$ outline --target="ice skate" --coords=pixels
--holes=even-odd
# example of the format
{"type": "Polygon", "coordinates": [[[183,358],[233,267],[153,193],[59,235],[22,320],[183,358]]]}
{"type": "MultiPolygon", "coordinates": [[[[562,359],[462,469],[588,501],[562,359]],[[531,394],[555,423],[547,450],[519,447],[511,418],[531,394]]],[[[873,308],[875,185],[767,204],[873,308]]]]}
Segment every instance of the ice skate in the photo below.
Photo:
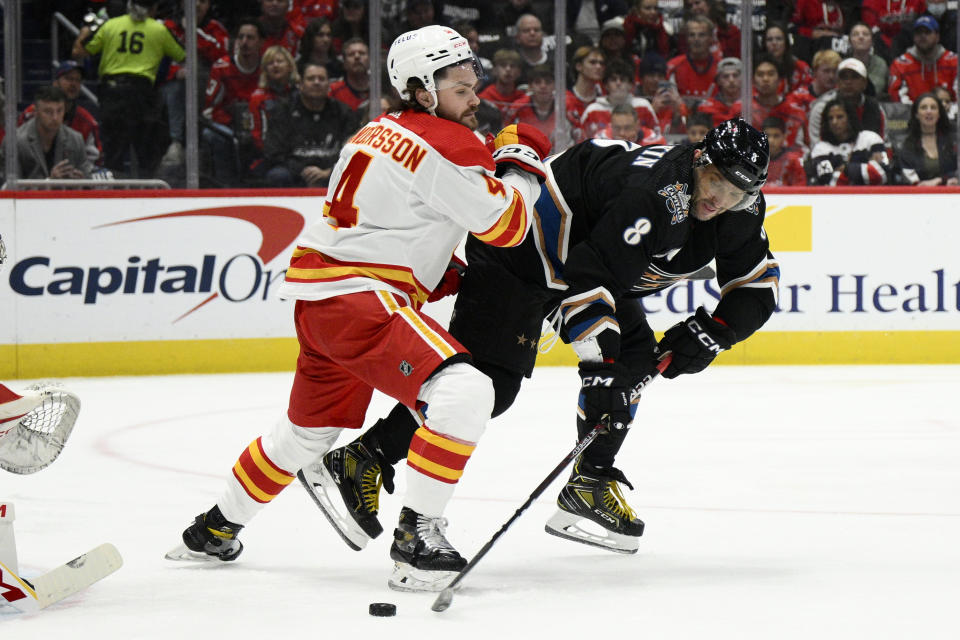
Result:
{"type": "Polygon", "coordinates": [[[219,507],[215,506],[206,513],[198,515],[193,523],[182,533],[183,543],[165,554],[166,559],[182,561],[231,561],[237,558],[242,551],[243,545],[236,537],[243,527],[226,520],[221,513],[219,507]]]}
{"type": "Polygon", "coordinates": [[[441,592],[468,563],[453,547],[445,537],[445,530],[447,523],[446,518],[429,518],[421,515],[405,506],[401,511],[398,527],[394,532],[394,541],[390,550],[390,556],[395,562],[395,569],[387,583],[391,588],[400,591],[422,592],[426,591],[441,592]]]}
{"type": "Polygon", "coordinates": [[[331,451],[320,461],[305,467],[298,472],[298,477],[325,516],[348,546],[355,550],[362,550],[369,540],[380,535],[384,529],[377,519],[379,508],[379,493],[381,486],[385,486],[388,492],[392,494],[394,470],[391,466],[385,464],[358,439],[346,446],[331,451]]]}
{"type": "Polygon", "coordinates": [[[570,478],[558,496],[558,510],[546,524],[545,529],[548,534],[620,553],[633,554],[638,550],[638,537],[643,534],[644,524],[636,515],[623,498],[618,483],[632,487],[622,472],[613,467],[598,469],[581,459],[577,460],[570,478]]]}

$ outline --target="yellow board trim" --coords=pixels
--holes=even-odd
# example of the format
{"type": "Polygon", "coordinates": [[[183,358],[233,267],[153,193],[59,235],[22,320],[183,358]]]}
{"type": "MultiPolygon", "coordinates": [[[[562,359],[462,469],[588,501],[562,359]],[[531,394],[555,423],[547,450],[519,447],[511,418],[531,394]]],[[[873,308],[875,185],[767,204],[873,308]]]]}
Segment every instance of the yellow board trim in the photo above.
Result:
{"type": "MultiPolygon", "coordinates": [[[[290,371],[294,369],[299,350],[297,339],[285,338],[32,344],[0,344],[0,379],[132,375],[290,371]]],[[[960,331],[922,331],[776,332],[762,330],[718,358],[717,364],[759,365],[870,364],[960,364],[960,331]]],[[[575,366],[578,360],[570,347],[559,342],[550,352],[538,356],[538,366],[575,366]]]]}

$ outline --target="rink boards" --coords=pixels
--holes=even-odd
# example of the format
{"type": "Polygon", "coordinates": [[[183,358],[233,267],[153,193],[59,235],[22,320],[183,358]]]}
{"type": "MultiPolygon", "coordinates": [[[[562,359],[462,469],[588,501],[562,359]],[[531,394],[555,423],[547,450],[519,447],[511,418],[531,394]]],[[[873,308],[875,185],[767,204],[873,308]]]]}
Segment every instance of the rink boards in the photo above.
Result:
{"type": "MultiPolygon", "coordinates": [[[[298,234],[319,217],[323,197],[308,191],[159,192],[13,193],[0,194],[0,227],[9,255],[0,276],[0,379],[127,374],[290,370],[298,353],[292,323],[292,303],[277,299],[275,294],[298,234]]],[[[960,234],[960,190],[877,189],[769,190],[766,229],[781,271],[779,309],[763,330],[720,357],[719,362],[741,364],[793,364],[960,363],[960,255],[954,247],[960,234]]],[[[715,281],[691,281],[643,301],[653,327],[661,332],[702,305],[712,309],[720,295],[715,281]]],[[[576,356],[563,344],[540,356],[543,365],[574,365],[576,356]]],[[[450,313],[450,299],[424,309],[444,322],[450,313]]]]}

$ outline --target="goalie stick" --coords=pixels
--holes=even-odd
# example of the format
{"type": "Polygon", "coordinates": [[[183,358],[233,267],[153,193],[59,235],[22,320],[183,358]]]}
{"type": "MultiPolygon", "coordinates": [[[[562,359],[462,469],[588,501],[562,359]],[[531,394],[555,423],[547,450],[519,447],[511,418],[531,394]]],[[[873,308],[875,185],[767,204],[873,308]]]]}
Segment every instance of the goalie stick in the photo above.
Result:
{"type": "Polygon", "coordinates": [[[42,610],[82,590],[119,569],[122,565],[122,558],[114,545],[105,543],[78,557],[40,576],[27,580],[19,576],[5,565],[0,562],[0,603],[9,604],[23,612],[42,610]]]}
{"type": "MultiPolygon", "coordinates": [[[[605,423],[601,422],[582,438],[576,445],[530,495],[527,499],[467,564],[464,568],[441,592],[432,604],[431,608],[435,613],[444,611],[451,605],[455,589],[463,579],[489,551],[498,539],[546,489],[563,471],[575,458],[587,448],[605,427],[605,423]]],[[[668,356],[657,364],[655,371],[641,381],[634,391],[639,392],[669,366],[672,357],[668,356]]]]}

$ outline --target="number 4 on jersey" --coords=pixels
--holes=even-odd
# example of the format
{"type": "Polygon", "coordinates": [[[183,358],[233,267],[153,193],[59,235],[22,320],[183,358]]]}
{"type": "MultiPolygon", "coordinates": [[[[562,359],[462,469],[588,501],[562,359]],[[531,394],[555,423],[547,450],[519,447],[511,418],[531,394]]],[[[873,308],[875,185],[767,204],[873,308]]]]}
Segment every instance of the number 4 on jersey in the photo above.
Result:
{"type": "Polygon", "coordinates": [[[341,175],[330,200],[324,203],[324,215],[328,223],[335,228],[348,228],[356,226],[358,221],[358,210],[354,205],[354,196],[373,156],[359,151],[354,153],[341,175]]]}

